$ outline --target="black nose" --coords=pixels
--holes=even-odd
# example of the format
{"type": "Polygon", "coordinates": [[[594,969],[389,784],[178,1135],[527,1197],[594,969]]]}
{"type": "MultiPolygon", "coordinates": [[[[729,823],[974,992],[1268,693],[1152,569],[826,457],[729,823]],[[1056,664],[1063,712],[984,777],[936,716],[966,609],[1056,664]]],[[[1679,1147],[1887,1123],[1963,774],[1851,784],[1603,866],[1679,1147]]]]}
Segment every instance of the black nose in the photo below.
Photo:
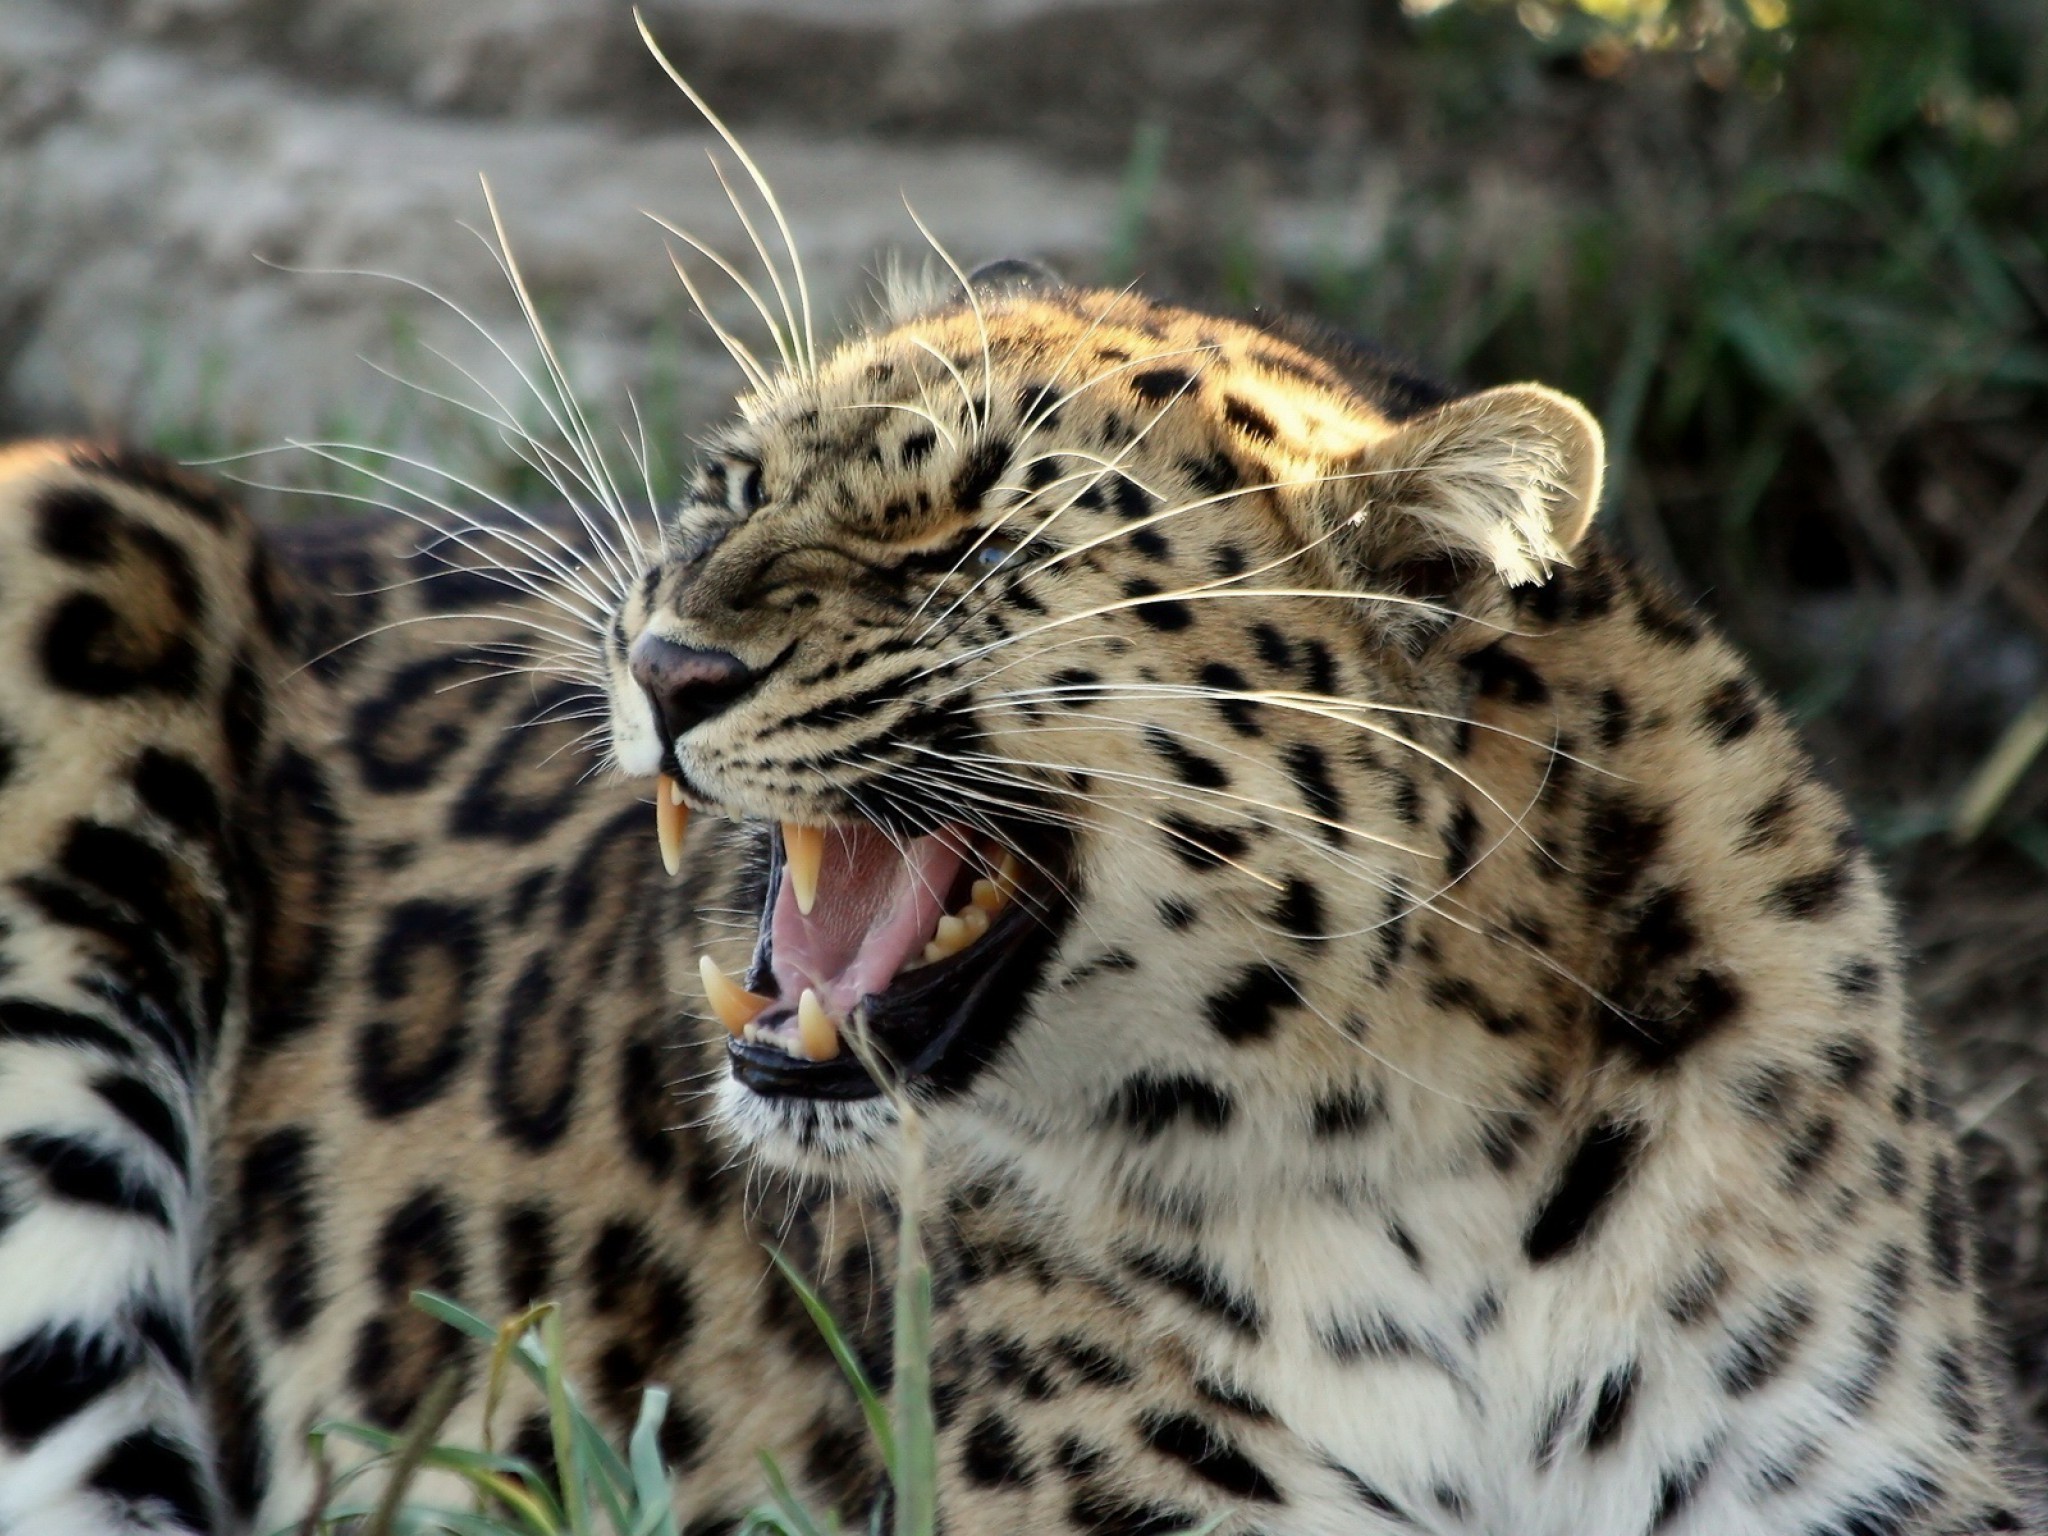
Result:
{"type": "Polygon", "coordinates": [[[650,632],[639,636],[629,653],[629,671],[648,697],[661,725],[665,747],[672,747],[676,739],[696,725],[722,711],[750,686],[755,676],[737,657],[721,651],[695,648],[673,643],[650,632]]]}

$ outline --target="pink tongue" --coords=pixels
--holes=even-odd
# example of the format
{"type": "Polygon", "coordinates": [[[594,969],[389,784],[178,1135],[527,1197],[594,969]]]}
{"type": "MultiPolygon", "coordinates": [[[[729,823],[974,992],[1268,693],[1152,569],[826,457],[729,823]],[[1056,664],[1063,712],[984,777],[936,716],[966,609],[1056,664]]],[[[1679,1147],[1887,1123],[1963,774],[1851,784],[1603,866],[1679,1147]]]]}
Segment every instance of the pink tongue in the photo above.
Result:
{"type": "Polygon", "coordinates": [[[844,1020],[863,996],[883,992],[903,965],[919,955],[933,934],[962,864],[965,833],[952,829],[910,841],[907,852],[877,830],[863,825],[827,828],[816,902],[808,917],[798,910],[793,884],[784,877],[772,912],[773,969],[782,1002],[793,1008],[803,988],[812,987],[833,1017],[844,1020]]]}

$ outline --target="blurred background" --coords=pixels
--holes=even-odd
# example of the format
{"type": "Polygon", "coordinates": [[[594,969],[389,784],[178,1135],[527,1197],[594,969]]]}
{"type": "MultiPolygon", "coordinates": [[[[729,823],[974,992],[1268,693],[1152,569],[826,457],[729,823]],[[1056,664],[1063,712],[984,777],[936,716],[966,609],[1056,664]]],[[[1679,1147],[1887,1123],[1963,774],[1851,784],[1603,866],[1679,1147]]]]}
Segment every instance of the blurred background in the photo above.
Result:
{"type": "MultiPolygon", "coordinates": [[[[2048,226],[2048,5],[2039,0],[954,0],[950,0],[648,0],[648,24],[773,178],[832,326],[859,315],[887,250],[924,254],[904,199],[965,264],[1010,255],[1208,305],[1295,307],[1375,338],[1428,370],[1472,385],[1536,377],[1580,394],[1604,419],[1616,465],[1604,520],[1612,536],[1721,618],[1800,716],[1829,773],[1852,799],[1904,903],[1915,991],[1972,1158],[1988,1264],[2038,1429],[2048,1428],[2048,226]]],[[[739,258],[747,246],[703,151],[715,140],[647,55],[620,0],[0,0],[0,435],[90,428],[198,459],[313,439],[415,451],[511,496],[549,494],[497,432],[446,399],[504,384],[505,368],[444,299],[527,358],[524,326],[486,245],[485,173],[539,310],[600,421],[647,427],[653,494],[667,496],[740,378],[688,304],[650,209],[739,258]]],[[[313,450],[242,460],[236,473],[337,495],[250,494],[267,517],[342,516],[375,482],[313,450]]],[[[714,286],[720,317],[758,339],[744,305],[714,286]]]]}

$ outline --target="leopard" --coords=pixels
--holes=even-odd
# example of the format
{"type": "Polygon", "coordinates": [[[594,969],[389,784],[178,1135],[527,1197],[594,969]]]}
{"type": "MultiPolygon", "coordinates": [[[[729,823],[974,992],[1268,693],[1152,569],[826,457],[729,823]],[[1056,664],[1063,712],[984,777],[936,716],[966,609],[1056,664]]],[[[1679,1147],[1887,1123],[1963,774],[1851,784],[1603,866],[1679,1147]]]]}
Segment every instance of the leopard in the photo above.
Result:
{"type": "Polygon", "coordinates": [[[24,1536],[289,1530],[331,1487],[318,1425],[408,1426],[439,1393],[439,1433],[553,1467],[548,1406],[411,1300],[433,1290],[491,1318],[557,1304],[568,1376],[608,1433],[632,1431],[652,1386],[680,1532],[732,1536],[761,1502],[764,1453],[799,1499],[854,1526],[889,1517],[895,1492],[840,1363],[769,1251],[814,1287],[878,1391],[892,1390],[891,1302],[912,1216],[929,1277],[938,1528],[948,1532],[1923,1536],[2044,1529],[2008,1422],[1953,1136],[1909,1014],[1892,911],[1854,823],[1757,677],[1706,618],[1596,532],[1607,450],[1593,414],[1541,384],[1457,390],[1303,321],[1206,312],[1009,263],[895,290],[881,314],[750,378],[684,491],[648,526],[589,463],[563,457],[582,517],[523,507],[431,531],[381,513],[258,525],[211,481],[104,443],[30,442],[0,460],[0,1528],[24,1536]]]}

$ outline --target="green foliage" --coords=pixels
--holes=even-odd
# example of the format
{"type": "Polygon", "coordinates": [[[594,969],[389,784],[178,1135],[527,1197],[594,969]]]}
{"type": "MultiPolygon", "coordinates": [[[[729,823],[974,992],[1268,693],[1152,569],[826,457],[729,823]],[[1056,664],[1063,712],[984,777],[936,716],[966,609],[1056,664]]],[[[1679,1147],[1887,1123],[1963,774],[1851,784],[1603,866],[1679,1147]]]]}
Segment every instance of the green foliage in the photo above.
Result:
{"type": "Polygon", "coordinates": [[[324,1536],[361,1519],[360,1536],[388,1536],[400,1532],[443,1532],[471,1536],[678,1536],[657,1436],[667,1411],[668,1393],[648,1388],[623,1457],[589,1416],[565,1377],[561,1317],[554,1304],[539,1305],[497,1326],[441,1296],[416,1291],[413,1303],[431,1316],[491,1346],[482,1447],[444,1443],[439,1437],[460,1395],[461,1375],[451,1370],[435,1380],[404,1428],[397,1433],[358,1422],[324,1421],[308,1435],[324,1477],[315,1508],[298,1529],[300,1536],[324,1536]],[[546,1472],[524,1457],[497,1451],[491,1443],[491,1419],[513,1367],[534,1385],[547,1405],[554,1468],[546,1472]],[[448,1473],[468,1490],[469,1507],[408,1499],[414,1479],[423,1468],[448,1473]],[[352,1444],[368,1451],[338,1476],[331,1476],[330,1440],[352,1444]],[[354,1491],[365,1480],[377,1485],[374,1498],[354,1491]]]}
{"type": "MultiPolygon", "coordinates": [[[[1665,143],[1618,99],[1608,129],[1642,126],[1645,141],[1613,148],[1632,185],[1563,171],[1504,238],[1500,213],[1455,172],[1414,184],[1385,221],[1390,235],[1365,262],[1328,265],[1310,301],[1331,317],[1398,340],[1441,367],[1500,377],[1540,374],[1607,406],[1619,456],[1636,451],[1709,468],[1736,526],[1797,432],[1827,438],[1839,417],[1871,439],[1968,400],[2039,409],[2048,375],[2048,69],[2036,39],[2006,38],[1967,7],[1926,6],[1914,0],[1810,0],[1769,36],[1783,45],[1784,75],[1765,90],[1704,91],[1665,79],[1643,84],[1640,113],[1700,115],[1680,144],[1665,143]],[[1739,143],[1743,154],[1714,156],[1713,136],[1739,143]]],[[[1423,22],[1425,46],[1495,57],[1502,46],[1482,0],[1469,0],[1423,22]]],[[[1539,10],[1579,15],[1572,50],[1594,48],[1601,19],[1558,1],[1539,10]]],[[[1614,71],[1671,75],[1670,61],[1643,56],[1614,71]]],[[[1586,4],[1582,10],[1677,13],[1678,7],[1586,4]]]]}
{"type": "MultiPolygon", "coordinates": [[[[324,1477],[314,1506],[296,1536],[411,1536],[678,1536],[669,1476],[657,1440],[670,1398],[664,1389],[648,1388],[623,1454],[611,1444],[567,1379],[562,1316],[554,1303],[542,1303],[496,1326],[447,1298],[421,1290],[412,1302],[431,1316],[490,1347],[480,1448],[440,1438],[460,1395],[461,1375],[451,1369],[436,1380],[400,1432],[355,1422],[327,1421],[314,1426],[309,1438],[324,1477]],[[538,1390],[547,1408],[553,1463],[547,1470],[493,1447],[492,1425],[513,1368],[538,1390]],[[411,1497],[413,1481],[422,1469],[450,1473],[470,1494],[467,1506],[411,1497]],[[329,1442],[352,1444],[368,1453],[334,1476],[329,1442]],[[365,1480],[376,1488],[373,1496],[356,1491],[365,1480]]],[[[885,1403],[862,1367],[851,1342],[816,1290],[781,1252],[770,1255],[814,1321],[861,1405],[892,1491],[892,1536],[933,1536],[936,1526],[936,1427],[931,1396],[932,1278],[917,1219],[921,1165],[912,1117],[900,1207],[895,1315],[893,1403],[885,1403]]],[[[770,1453],[760,1453],[767,1501],[749,1516],[742,1536],[839,1536],[838,1517],[807,1509],[770,1453]]]]}

